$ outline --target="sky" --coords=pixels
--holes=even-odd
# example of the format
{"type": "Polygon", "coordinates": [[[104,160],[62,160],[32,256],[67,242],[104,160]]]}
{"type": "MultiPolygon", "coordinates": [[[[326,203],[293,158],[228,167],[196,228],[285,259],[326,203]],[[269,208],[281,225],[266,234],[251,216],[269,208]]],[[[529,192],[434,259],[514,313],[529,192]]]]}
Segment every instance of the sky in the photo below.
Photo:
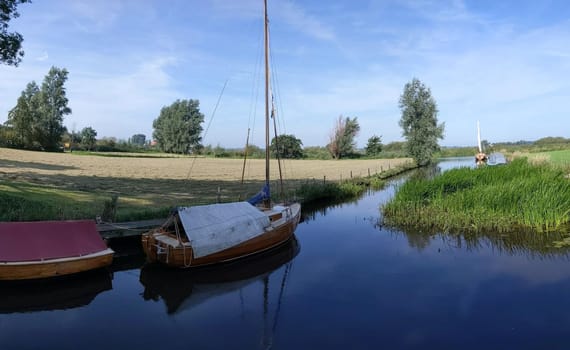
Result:
{"type": "MultiPolygon", "coordinates": [[[[358,147],[363,147],[371,136],[380,134],[383,143],[402,141],[398,101],[406,83],[417,77],[430,89],[439,109],[438,120],[445,123],[444,146],[477,146],[476,124],[480,121],[482,138],[491,142],[534,140],[549,136],[570,137],[570,2],[565,0],[526,1],[462,0],[269,0],[273,89],[282,133],[293,134],[307,146],[325,146],[338,115],[358,118],[361,129],[356,139],[358,147]]],[[[0,65],[0,123],[5,122],[26,84],[32,81],[41,82],[52,66],[68,69],[67,94],[72,114],[65,116],[64,126],[77,131],[91,125],[101,137],[126,139],[139,132],[151,138],[153,120],[159,116],[161,109],[179,99],[198,99],[205,118],[203,144],[227,147],[244,147],[248,127],[253,130],[251,143],[263,146],[261,64],[263,25],[263,5],[261,0],[36,0],[19,6],[20,17],[11,21],[9,30],[23,34],[25,57],[18,67],[0,65]]]]}

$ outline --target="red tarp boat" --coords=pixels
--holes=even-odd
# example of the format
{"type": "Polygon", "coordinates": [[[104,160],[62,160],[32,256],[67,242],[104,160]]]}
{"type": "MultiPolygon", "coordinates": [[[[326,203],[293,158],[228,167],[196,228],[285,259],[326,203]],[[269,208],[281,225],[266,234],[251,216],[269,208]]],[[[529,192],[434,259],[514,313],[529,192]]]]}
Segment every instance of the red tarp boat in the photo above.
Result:
{"type": "Polygon", "coordinates": [[[113,251],[109,249],[101,238],[96,228],[95,222],[91,220],[83,220],[79,221],[50,221],[28,222],[0,222],[0,280],[12,280],[42,278],[71,274],[107,266],[111,264],[113,256],[113,251]]]}

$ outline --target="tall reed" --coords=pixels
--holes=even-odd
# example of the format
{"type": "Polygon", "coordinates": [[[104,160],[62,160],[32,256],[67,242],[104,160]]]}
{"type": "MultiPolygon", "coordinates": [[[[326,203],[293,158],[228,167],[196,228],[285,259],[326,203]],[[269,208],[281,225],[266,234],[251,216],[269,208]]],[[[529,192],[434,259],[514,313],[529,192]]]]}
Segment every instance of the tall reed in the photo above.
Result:
{"type": "Polygon", "coordinates": [[[528,229],[539,232],[557,230],[570,221],[570,182],[561,170],[545,165],[532,165],[523,157],[514,161],[507,165],[494,167],[489,166],[475,169],[463,168],[450,170],[431,180],[419,179],[410,180],[402,186],[391,202],[387,203],[383,208],[386,223],[398,226],[412,226],[426,229],[448,231],[472,231],[485,230],[508,231],[520,229],[528,229]]]}

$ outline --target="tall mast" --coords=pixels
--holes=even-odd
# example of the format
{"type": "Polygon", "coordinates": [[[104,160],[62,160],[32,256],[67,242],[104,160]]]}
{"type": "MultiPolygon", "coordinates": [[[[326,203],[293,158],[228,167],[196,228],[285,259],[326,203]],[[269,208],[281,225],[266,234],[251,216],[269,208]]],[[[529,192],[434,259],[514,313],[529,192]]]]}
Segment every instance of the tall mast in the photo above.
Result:
{"type": "Polygon", "coordinates": [[[267,4],[267,0],[264,0],[264,30],[265,64],[265,144],[266,152],[265,156],[266,160],[266,173],[265,179],[266,185],[269,185],[270,177],[270,153],[269,144],[270,140],[269,111],[269,52],[269,40],[268,23],[267,4]]]}

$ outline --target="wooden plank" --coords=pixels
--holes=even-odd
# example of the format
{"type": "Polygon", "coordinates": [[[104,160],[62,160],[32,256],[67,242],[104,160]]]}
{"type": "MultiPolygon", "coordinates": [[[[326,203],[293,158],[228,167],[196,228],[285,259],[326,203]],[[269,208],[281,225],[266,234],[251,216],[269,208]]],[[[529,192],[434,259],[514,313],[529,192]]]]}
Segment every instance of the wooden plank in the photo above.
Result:
{"type": "Polygon", "coordinates": [[[110,238],[121,237],[138,236],[147,230],[153,228],[161,226],[167,219],[153,219],[151,220],[133,221],[129,222],[111,223],[105,223],[97,224],[97,229],[100,234],[103,238],[110,238]]]}

